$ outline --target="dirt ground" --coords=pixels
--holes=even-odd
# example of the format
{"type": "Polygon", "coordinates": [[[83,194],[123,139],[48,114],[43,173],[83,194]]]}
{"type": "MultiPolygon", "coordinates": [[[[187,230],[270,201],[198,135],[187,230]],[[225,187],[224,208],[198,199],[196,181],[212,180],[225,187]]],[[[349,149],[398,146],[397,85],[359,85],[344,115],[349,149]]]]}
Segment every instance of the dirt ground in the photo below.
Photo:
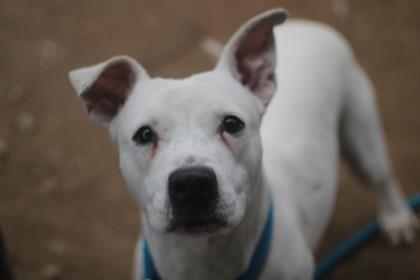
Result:
{"type": "MultiPolygon", "coordinates": [[[[124,186],[119,171],[115,151],[104,130],[89,122],[79,100],[74,93],[67,79],[67,72],[71,69],[96,63],[116,54],[128,54],[136,57],[153,76],[180,77],[212,67],[214,62],[199,48],[200,41],[207,36],[223,41],[246,19],[270,7],[282,6],[288,9],[292,17],[302,17],[327,22],[345,34],[375,84],[393,165],[406,194],[410,195],[419,191],[420,173],[420,2],[416,0],[366,0],[208,1],[187,0],[171,1],[87,0],[83,1],[45,0],[0,0],[0,225],[5,234],[17,279],[130,279],[133,249],[139,229],[139,218],[137,209],[124,186]]],[[[412,246],[393,248],[379,238],[337,268],[331,279],[420,279],[420,238],[412,246]]],[[[318,255],[322,255],[349,234],[373,218],[375,214],[375,196],[343,166],[341,170],[341,186],[335,214],[318,255]]]]}

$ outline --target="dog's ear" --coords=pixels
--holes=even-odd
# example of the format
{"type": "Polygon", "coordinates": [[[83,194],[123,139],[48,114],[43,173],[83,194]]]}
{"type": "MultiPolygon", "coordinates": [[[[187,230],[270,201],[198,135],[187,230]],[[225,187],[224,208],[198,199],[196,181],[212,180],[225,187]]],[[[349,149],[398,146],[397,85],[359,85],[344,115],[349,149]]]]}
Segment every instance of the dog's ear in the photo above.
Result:
{"type": "Polygon", "coordinates": [[[260,99],[262,103],[266,106],[274,94],[276,89],[275,70],[276,63],[275,46],[273,31],[273,27],[284,22],[287,17],[287,12],[282,9],[273,9],[259,15],[251,19],[242,26],[232,37],[224,49],[216,69],[221,69],[226,70],[238,81],[260,99]]]}
{"type": "Polygon", "coordinates": [[[102,63],[88,67],[77,69],[69,72],[69,78],[74,88],[83,101],[90,116],[94,121],[107,126],[117,114],[126,101],[136,82],[149,78],[146,72],[136,60],[127,56],[118,56],[109,59],[102,63]]]}

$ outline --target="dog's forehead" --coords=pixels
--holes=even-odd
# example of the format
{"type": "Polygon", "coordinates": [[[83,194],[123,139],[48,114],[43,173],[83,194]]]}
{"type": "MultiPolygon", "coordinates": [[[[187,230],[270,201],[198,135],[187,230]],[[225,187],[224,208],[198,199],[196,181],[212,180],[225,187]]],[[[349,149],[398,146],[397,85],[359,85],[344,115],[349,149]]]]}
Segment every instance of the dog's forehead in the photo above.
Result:
{"type": "Polygon", "coordinates": [[[165,116],[170,119],[172,116],[192,118],[203,113],[224,114],[228,113],[242,115],[242,117],[248,117],[257,116],[259,109],[255,98],[243,87],[238,83],[225,77],[219,73],[210,72],[206,72],[183,79],[177,80],[157,78],[142,82],[136,85],[123,110],[124,120],[130,122],[129,127],[138,126],[139,123],[146,122],[151,119],[165,116]]]}
{"type": "Polygon", "coordinates": [[[188,107],[192,105],[202,106],[206,106],[210,103],[238,104],[238,106],[247,106],[250,97],[246,89],[235,81],[216,72],[206,72],[191,76],[187,78],[177,80],[158,78],[150,80],[146,88],[140,87],[133,95],[140,97],[148,103],[167,104],[174,106],[179,106],[188,107]]]}

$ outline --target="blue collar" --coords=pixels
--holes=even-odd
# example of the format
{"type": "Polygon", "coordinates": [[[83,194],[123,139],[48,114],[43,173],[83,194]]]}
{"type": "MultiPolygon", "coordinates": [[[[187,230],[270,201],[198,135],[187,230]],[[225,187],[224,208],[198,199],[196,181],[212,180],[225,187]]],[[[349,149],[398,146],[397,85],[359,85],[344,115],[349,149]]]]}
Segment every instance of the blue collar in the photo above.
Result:
{"type": "MultiPolygon", "coordinates": [[[[274,204],[272,201],[269,211],[266,223],[257,245],[253,254],[247,270],[240,275],[236,280],[253,280],[258,279],[265,265],[270,249],[270,245],[272,237],[274,216],[274,204]]],[[[148,280],[160,280],[160,278],[154,264],[147,242],[145,238],[143,247],[144,269],[144,278],[148,280]]]]}

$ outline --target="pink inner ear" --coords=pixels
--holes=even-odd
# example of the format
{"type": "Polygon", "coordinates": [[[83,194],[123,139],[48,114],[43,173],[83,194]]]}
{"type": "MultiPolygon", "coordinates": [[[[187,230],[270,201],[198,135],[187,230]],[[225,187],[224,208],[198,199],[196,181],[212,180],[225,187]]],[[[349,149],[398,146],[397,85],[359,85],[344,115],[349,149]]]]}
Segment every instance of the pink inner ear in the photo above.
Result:
{"type": "Polygon", "coordinates": [[[81,94],[86,104],[88,112],[101,119],[101,120],[108,121],[112,120],[125,102],[135,79],[135,75],[129,63],[123,61],[117,62],[110,65],[103,71],[92,85],[81,94]]]}
{"type": "MultiPolygon", "coordinates": [[[[269,21],[264,23],[253,27],[240,40],[235,54],[238,65],[237,64],[238,70],[241,76],[241,82],[252,90],[255,90],[260,84],[263,72],[271,67],[271,63],[264,54],[274,46],[274,38],[272,34],[273,22],[269,21]]],[[[268,76],[272,78],[272,74],[268,76]]]]}

